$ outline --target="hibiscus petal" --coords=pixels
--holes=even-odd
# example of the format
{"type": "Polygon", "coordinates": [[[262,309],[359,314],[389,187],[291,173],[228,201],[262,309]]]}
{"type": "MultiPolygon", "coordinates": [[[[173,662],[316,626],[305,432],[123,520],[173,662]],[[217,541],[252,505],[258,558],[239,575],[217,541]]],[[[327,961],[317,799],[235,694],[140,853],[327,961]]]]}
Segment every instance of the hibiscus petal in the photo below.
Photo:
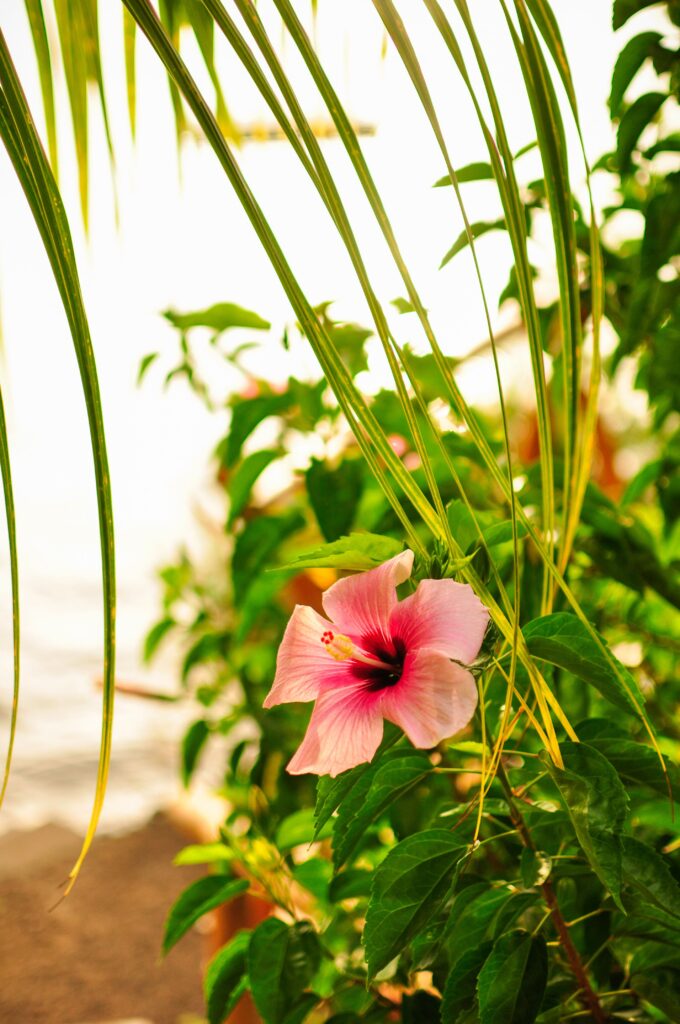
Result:
{"type": "Polygon", "coordinates": [[[432,649],[468,664],[474,660],[480,649],[489,619],[488,611],[468,584],[461,584],[449,579],[441,580],[422,580],[415,593],[402,601],[393,609],[390,620],[390,633],[403,640],[408,650],[413,651],[422,648],[432,649]]]}
{"type": "Polygon", "coordinates": [[[388,639],[390,615],[397,604],[396,586],[406,580],[410,575],[413,563],[413,551],[406,550],[374,569],[338,580],[323,595],[323,606],[326,613],[345,633],[360,637],[376,635],[388,639]]]}
{"type": "Polygon", "coordinates": [[[297,605],[287,626],[278,652],[276,673],[273,685],[264,702],[264,707],[268,708],[281,703],[315,700],[324,686],[337,686],[340,681],[351,678],[347,664],[334,660],[321,640],[322,635],[334,626],[310,607],[297,605]]]}
{"type": "Polygon", "coordinates": [[[365,683],[355,681],[354,685],[347,686],[323,692],[316,702],[306,734],[301,745],[287,767],[287,771],[292,774],[314,773],[333,777],[357,765],[371,760],[381,741],[383,733],[383,723],[378,695],[366,692],[365,683]]]}
{"type": "Polygon", "coordinates": [[[437,651],[422,649],[407,655],[402,676],[397,685],[381,691],[383,716],[401,728],[416,747],[429,748],[458,732],[470,722],[477,704],[477,690],[472,674],[437,651]]]}

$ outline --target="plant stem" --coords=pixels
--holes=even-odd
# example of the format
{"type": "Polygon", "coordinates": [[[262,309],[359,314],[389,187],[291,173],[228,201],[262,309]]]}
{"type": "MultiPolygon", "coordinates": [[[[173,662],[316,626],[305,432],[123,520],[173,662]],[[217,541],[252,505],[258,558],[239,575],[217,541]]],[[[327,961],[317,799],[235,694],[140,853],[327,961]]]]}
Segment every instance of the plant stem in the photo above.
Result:
{"type": "MultiPolygon", "coordinates": [[[[598,996],[592,987],[580,956],[571,938],[568,927],[561,912],[551,880],[547,879],[540,886],[545,902],[551,913],[552,920],[580,991],[579,997],[591,1015],[595,1024],[607,1024],[608,1015],[601,1005],[598,996]]],[[[537,849],[525,822],[517,806],[514,793],[503,764],[498,762],[497,776],[504,790],[510,811],[511,819],[517,830],[524,845],[533,851],[537,849]]]]}

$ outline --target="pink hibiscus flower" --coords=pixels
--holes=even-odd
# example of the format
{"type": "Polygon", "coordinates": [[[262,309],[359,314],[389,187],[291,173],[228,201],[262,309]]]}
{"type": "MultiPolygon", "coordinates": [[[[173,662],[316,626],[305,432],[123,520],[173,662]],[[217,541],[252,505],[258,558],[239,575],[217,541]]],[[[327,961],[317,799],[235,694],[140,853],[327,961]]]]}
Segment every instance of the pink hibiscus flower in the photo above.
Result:
{"type": "Polygon", "coordinates": [[[417,748],[429,748],[462,729],[470,721],[478,700],[473,674],[462,666],[471,663],[478,654],[488,622],[488,612],[469,586],[449,580],[421,580],[414,594],[398,602],[396,587],[411,575],[414,554],[409,549],[372,570],[336,581],[322,596],[327,620],[308,606],[296,606],[279,648],[275,680],[263,706],[316,700],[305,738],[286,769],[293,774],[313,773],[335,775],[372,759],[382,739],[384,718],[399,726],[417,748]]]}

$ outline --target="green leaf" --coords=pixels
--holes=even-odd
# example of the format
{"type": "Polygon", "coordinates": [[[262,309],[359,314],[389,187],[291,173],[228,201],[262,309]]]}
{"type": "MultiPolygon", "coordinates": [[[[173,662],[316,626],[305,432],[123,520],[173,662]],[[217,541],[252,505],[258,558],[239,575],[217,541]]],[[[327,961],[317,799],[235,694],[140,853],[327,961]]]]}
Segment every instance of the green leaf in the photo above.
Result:
{"type": "Polygon", "coordinates": [[[621,841],[622,847],[622,869],[626,884],[639,892],[645,900],[674,917],[680,919],[680,887],[662,857],[646,844],[630,836],[624,836],[621,841]]]}
{"type": "Polygon", "coordinates": [[[330,836],[333,828],[328,824],[315,833],[314,812],[310,807],[294,812],[283,820],[277,829],[275,842],[278,848],[283,852],[304,844],[310,845],[313,841],[324,839],[330,836]]]}
{"type": "Polygon", "coordinates": [[[205,744],[210,732],[208,724],[205,720],[199,719],[190,726],[183,737],[181,752],[181,768],[182,782],[185,788],[188,787],[200,753],[205,744]]]}
{"type": "Polygon", "coordinates": [[[173,865],[182,866],[204,864],[226,863],[234,858],[234,853],[229,847],[219,842],[202,844],[192,844],[185,847],[173,858],[173,865]]]}
{"type": "Polygon", "coordinates": [[[449,892],[458,864],[467,849],[446,830],[432,829],[409,837],[394,847],[376,870],[366,918],[363,940],[371,979],[399,954],[420,929],[428,923],[442,906],[449,892]]]}
{"type": "Polygon", "coordinates": [[[638,97],[625,112],[619,124],[617,134],[617,147],[616,152],[618,167],[622,172],[626,172],[630,167],[631,156],[644,130],[656,115],[667,98],[667,94],[658,92],[651,92],[638,97]]]}
{"type": "Polygon", "coordinates": [[[207,967],[204,982],[204,990],[209,1024],[221,1024],[233,1010],[247,986],[247,952],[251,935],[250,931],[240,931],[212,958],[207,967]]]}
{"type": "Polygon", "coordinates": [[[259,582],[259,578],[264,569],[270,564],[275,553],[281,543],[304,526],[304,519],[300,512],[294,511],[288,514],[280,516],[262,515],[249,521],[237,536],[232,559],[232,577],[235,601],[242,604],[250,589],[259,582]]]}
{"type": "Polygon", "coordinates": [[[288,391],[277,394],[267,394],[248,399],[238,401],[233,405],[231,421],[225,444],[219,446],[219,454],[226,468],[232,468],[240,457],[244,443],[259,424],[271,416],[281,415],[289,410],[294,403],[293,397],[288,391]]]}
{"type": "Polygon", "coordinates": [[[230,501],[230,505],[227,526],[231,527],[249,501],[252,489],[255,483],[265,469],[283,453],[280,449],[266,449],[254,452],[243,459],[228,479],[227,490],[230,501]]]}
{"type": "Polygon", "coordinates": [[[487,941],[476,947],[469,949],[457,959],[448,975],[443,993],[441,1012],[441,1024],[456,1024],[459,1014],[473,1003],[476,993],[478,975],[492,948],[492,942],[487,941]]]}
{"type": "Polygon", "coordinates": [[[532,1024],[539,1012],[547,984],[548,962],[545,941],[540,935],[533,936],[526,932],[518,931],[503,935],[496,942],[479,975],[478,986],[480,1024],[532,1024]]]}
{"type": "Polygon", "coordinates": [[[163,316],[178,330],[185,331],[195,327],[205,327],[219,333],[234,328],[245,328],[255,330],[267,330],[271,329],[271,324],[256,313],[234,304],[225,302],[216,304],[202,310],[186,313],[180,313],[171,309],[164,311],[163,316]]]}
{"type": "Polygon", "coordinates": [[[149,663],[163,639],[176,624],[174,619],[170,617],[166,617],[154,625],[147,635],[144,642],[143,657],[143,662],[149,663]]]}
{"type": "Polygon", "coordinates": [[[595,687],[612,704],[642,720],[646,717],[642,697],[633,676],[610,653],[608,658],[584,623],[571,613],[556,613],[532,620],[521,630],[530,652],[535,657],[572,673],[585,682],[595,687]]]}
{"type": "Polygon", "coordinates": [[[549,855],[541,851],[535,850],[528,848],[524,848],[520,860],[520,871],[523,885],[528,889],[541,884],[549,877],[552,869],[552,861],[549,855]]]}
{"type": "Polygon", "coordinates": [[[680,767],[665,758],[668,780],[662,769],[658,754],[649,746],[641,742],[634,741],[622,730],[613,723],[599,719],[591,719],[576,728],[579,738],[601,752],[614,767],[623,780],[627,783],[646,786],[665,796],[668,795],[669,784],[676,798],[680,797],[680,767]]]}
{"type": "Polygon", "coordinates": [[[340,804],[333,831],[333,860],[336,871],[349,859],[359,846],[370,825],[380,817],[389,806],[425,778],[431,770],[432,766],[427,756],[408,750],[388,751],[382,760],[368,768],[340,804]]]}
{"type": "MultiPolygon", "coordinates": [[[[494,221],[474,222],[470,225],[470,233],[474,241],[486,234],[492,231],[503,230],[507,230],[505,218],[501,218],[494,221]]],[[[454,243],[444,256],[438,268],[441,269],[459,252],[468,246],[470,242],[470,238],[467,230],[463,230],[454,243]]]]}
{"type": "Polygon", "coordinates": [[[560,747],[565,769],[556,768],[545,751],[540,756],[556,784],[566,806],[579,842],[594,871],[620,907],[622,875],[621,835],[627,814],[628,800],[626,792],[613,767],[600,752],[585,744],[563,742],[560,747]]]}
{"type": "Polygon", "coordinates": [[[197,921],[205,914],[246,891],[249,885],[247,880],[237,880],[224,875],[210,875],[195,882],[183,892],[171,908],[166,921],[162,948],[165,955],[190,928],[197,921]]]}
{"type": "Polygon", "coordinates": [[[404,546],[398,541],[392,538],[370,533],[359,533],[355,532],[296,557],[286,564],[277,566],[277,569],[298,569],[314,567],[331,567],[349,571],[365,571],[376,567],[402,551],[404,546]]]}
{"type": "Polygon", "coordinates": [[[252,935],[248,952],[248,968],[253,998],[257,1009],[265,1024],[281,1024],[300,1000],[300,996],[318,968],[320,961],[320,951],[318,937],[310,922],[302,921],[290,926],[276,918],[270,917],[259,925],[252,935]]]}
{"type": "Polygon", "coordinates": [[[138,386],[141,384],[148,370],[159,357],[160,353],[158,352],[152,352],[144,356],[140,361],[137,376],[137,380],[136,382],[138,386]]]}
{"type": "Polygon", "coordinates": [[[646,59],[650,57],[661,39],[661,35],[656,32],[646,32],[629,39],[617,58],[612,77],[609,105],[611,117],[616,119],[620,114],[621,106],[626,90],[646,59]]]}
{"type": "Polygon", "coordinates": [[[317,1005],[321,1000],[320,996],[313,992],[304,994],[302,998],[286,1015],[282,1024],[302,1024],[307,1018],[310,1013],[317,1005]]]}
{"type": "Polygon", "coordinates": [[[295,866],[293,870],[293,875],[297,883],[307,889],[321,904],[330,902],[329,889],[332,873],[332,864],[323,857],[310,857],[309,859],[295,866]]]}
{"type": "MultiPolygon", "coordinates": [[[[486,162],[473,162],[455,170],[456,178],[459,184],[468,182],[484,180],[494,180],[493,170],[490,164],[486,162]]],[[[452,185],[451,177],[447,174],[436,181],[434,187],[441,187],[452,185]]]]}
{"type": "Polygon", "coordinates": [[[329,887],[329,900],[334,903],[347,899],[352,899],[368,897],[371,889],[372,875],[371,871],[360,869],[351,869],[338,873],[332,880],[329,887]]]}
{"type": "Polygon", "coordinates": [[[631,988],[644,1000],[662,1011],[672,1024],[680,1024],[680,971],[668,967],[649,974],[633,974],[630,979],[631,988]]]}
{"type": "Polygon", "coordinates": [[[493,923],[502,909],[512,896],[512,890],[505,885],[491,889],[486,881],[467,886],[456,893],[451,911],[445,927],[444,940],[451,963],[455,963],[471,949],[477,948],[491,932],[493,923]]]}
{"type": "Polygon", "coordinates": [[[382,758],[384,754],[402,735],[401,731],[391,723],[385,721],[383,739],[371,762],[361,764],[333,778],[326,776],[320,777],[317,784],[317,796],[314,814],[316,822],[315,839],[319,836],[321,830],[356,783],[368,771],[382,758]]]}
{"type": "Polygon", "coordinates": [[[633,15],[646,8],[655,4],[659,0],[614,0],[612,23],[614,30],[621,28],[633,15]]]}
{"type": "Polygon", "coordinates": [[[324,460],[313,459],[305,475],[306,486],[311,505],[324,538],[328,542],[332,542],[345,535],[351,530],[364,486],[364,466],[359,459],[344,458],[337,468],[331,469],[324,460]]]}

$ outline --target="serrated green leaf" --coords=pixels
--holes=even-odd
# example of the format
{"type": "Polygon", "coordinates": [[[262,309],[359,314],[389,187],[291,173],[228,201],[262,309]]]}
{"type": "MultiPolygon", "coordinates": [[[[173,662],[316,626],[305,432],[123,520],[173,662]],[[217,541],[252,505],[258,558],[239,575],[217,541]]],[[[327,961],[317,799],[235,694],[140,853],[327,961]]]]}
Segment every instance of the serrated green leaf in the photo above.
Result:
{"type": "Polygon", "coordinates": [[[496,942],[479,975],[478,982],[480,1024],[533,1024],[539,1012],[547,983],[548,961],[545,940],[539,935],[533,936],[525,932],[519,931],[503,935],[496,942]]]}
{"type": "Polygon", "coordinates": [[[578,726],[577,730],[579,738],[601,752],[614,767],[624,782],[648,787],[667,797],[670,788],[676,798],[680,798],[680,768],[668,759],[664,759],[668,777],[664,773],[657,753],[649,746],[644,743],[632,740],[627,734],[613,723],[599,719],[592,719],[578,726]]]}
{"type": "Polygon", "coordinates": [[[621,908],[622,863],[621,835],[626,818],[628,806],[627,794],[613,767],[599,751],[583,743],[564,743],[560,747],[565,769],[557,768],[544,752],[540,755],[563,798],[579,842],[594,871],[621,908]]]}
{"type": "Polygon", "coordinates": [[[403,545],[392,538],[370,533],[352,533],[347,536],[297,556],[286,564],[277,566],[277,569],[298,569],[316,567],[329,567],[352,571],[364,571],[374,568],[396,555],[403,549],[403,545]]]}
{"type": "Polygon", "coordinates": [[[425,778],[433,766],[426,756],[410,750],[388,751],[377,764],[371,765],[368,771],[363,774],[340,804],[333,830],[333,861],[336,871],[353,855],[370,825],[382,815],[389,806],[425,778]]]}
{"type": "Polygon", "coordinates": [[[222,875],[211,875],[197,881],[185,889],[171,908],[166,921],[162,948],[165,955],[176,944],[195,922],[208,912],[220,906],[246,891],[249,885],[248,880],[238,880],[222,875]]]}
{"type": "Polygon", "coordinates": [[[651,903],[672,916],[680,919],[680,887],[662,857],[646,844],[630,836],[624,836],[621,841],[622,845],[622,867],[624,879],[627,885],[639,892],[647,902],[651,903]]]}
{"type": "Polygon", "coordinates": [[[487,936],[497,915],[512,896],[512,890],[507,886],[491,888],[485,881],[467,886],[455,895],[451,912],[447,921],[444,934],[444,941],[451,963],[455,963],[471,949],[477,948],[487,936]]]}
{"type": "Polygon", "coordinates": [[[478,975],[488,957],[493,945],[492,941],[487,941],[476,947],[469,949],[458,958],[448,974],[444,990],[441,1011],[441,1024],[455,1024],[461,1011],[467,1008],[473,1003],[476,993],[478,975]]]}
{"type": "Polygon", "coordinates": [[[319,967],[320,951],[318,937],[310,922],[302,921],[290,926],[276,918],[270,917],[259,925],[252,935],[248,952],[248,968],[253,998],[257,1009],[266,1024],[283,1024],[287,1014],[296,1007],[305,988],[319,967]]]}
{"type": "Polygon", "coordinates": [[[614,705],[642,720],[646,717],[642,697],[633,676],[611,655],[607,658],[585,625],[574,615],[567,613],[555,613],[532,620],[524,627],[522,632],[530,652],[533,656],[570,672],[595,688],[614,705]]]}
{"type": "Polygon", "coordinates": [[[247,952],[251,934],[249,931],[240,931],[215,955],[207,966],[204,982],[204,993],[209,1024],[221,1024],[233,1010],[247,987],[247,952]]]}
{"type": "Polygon", "coordinates": [[[450,832],[434,828],[409,837],[392,849],[375,873],[363,937],[370,978],[372,978],[397,956],[414,936],[439,910],[448,895],[458,864],[467,850],[450,832]]]}

